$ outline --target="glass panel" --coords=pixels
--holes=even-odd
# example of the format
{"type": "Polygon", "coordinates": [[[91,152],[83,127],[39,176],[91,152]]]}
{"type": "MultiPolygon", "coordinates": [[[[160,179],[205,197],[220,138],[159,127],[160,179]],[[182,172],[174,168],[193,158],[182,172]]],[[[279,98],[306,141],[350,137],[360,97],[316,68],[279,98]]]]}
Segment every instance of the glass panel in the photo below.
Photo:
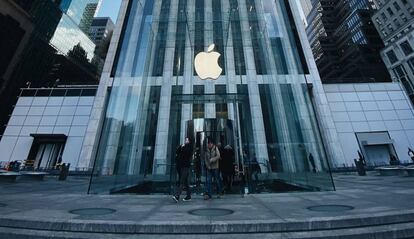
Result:
{"type": "Polygon", "coordinates": [[[189,0],[135,1],[131,3],[123,40],[119,46],[119,58],[108,102],[106,115],[99,144],[89,193],[174,193],[177,177],[176,150],[188,137],[194,146],[190,176],[193,187],[203,193],[205,185],[205,172],[204,163],[207,137],[211,137],[226,156],[222,160],[230,158],[231,164],[223,163],[235,177],[233,188],[226,188],[228,193],[297,191],[332,190],[333,184],[323,143],[314,111],[313,99],[310,94],[305,75],[307,68],[303,60],[304,55],[298,41],[298,36],[292,20],[293,16],[287,1],[232,0],[228,1],[212,0],[189,0]],[[225,70],[217,80],[200,81],[194,69],[194,55],[206,50],[213,42],[216,46],[214,50],[221,54],[217,64],[225,70]]]}

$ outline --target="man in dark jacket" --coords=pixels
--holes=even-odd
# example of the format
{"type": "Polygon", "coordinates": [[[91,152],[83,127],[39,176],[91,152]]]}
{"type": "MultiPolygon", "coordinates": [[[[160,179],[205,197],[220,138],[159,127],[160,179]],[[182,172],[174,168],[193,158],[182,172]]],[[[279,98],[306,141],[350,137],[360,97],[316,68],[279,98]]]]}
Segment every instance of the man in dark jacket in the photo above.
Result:
{"type": "Polygon", "coordinates": [[[181,149],[178,151],[179,153],[177,157],[177,170],[179,170],[179,178],[180,182],[177,190],[175,195],[173,197],[174,201],[177,202],[179,201],[179,198],[184,188],[186,189],[187,196],[182,200],[185,201],[190,201],[191,199],[191,191],[189,185],[189,180],[191,161],[193,153],[193,148],[188,138],[186,138],[185,143],[184,145],[181,145],[181,149]]]}
{"type": "Polygon", "coordinates": [[[234,151],[230,145],[226,145],[222,151],[220,151],[221,157],[219,165],[220,169],[223,179],[224,189],[229,192],[231,191],[232,184],[234,175],[234,151]]]}

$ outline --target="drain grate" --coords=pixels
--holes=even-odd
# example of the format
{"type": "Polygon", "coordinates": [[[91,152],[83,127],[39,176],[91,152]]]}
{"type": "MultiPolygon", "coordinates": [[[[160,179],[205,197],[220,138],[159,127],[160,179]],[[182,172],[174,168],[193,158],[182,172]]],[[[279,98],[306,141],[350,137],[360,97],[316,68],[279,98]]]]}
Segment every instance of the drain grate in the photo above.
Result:
{"type": "Polygon", "coordinates": [[[211,217],[219,216],[223,216],[233,214],[234,212],[233,210],[216,208],[207,208],[205,209],[197,209],[189,211],[189,214],[200,216],[213,216],[211,217]]]}
{"type": "Polygon", "coordinates": [[[318,206],[313,206],[306,208],[311,211],[327,212],[331,212],[346,211],[353,210],[354,208],[354,207],[346,205],[316,205],[318,206]]]}
{"type": "Polygon", "coordinates": [[[84,208],[80,209],[77,209],[69,211],[69,213],[74,214],[85,216],[95,216],[111,214],[115,212],[116,212],[116,210],[108,208],[84,208]]]}

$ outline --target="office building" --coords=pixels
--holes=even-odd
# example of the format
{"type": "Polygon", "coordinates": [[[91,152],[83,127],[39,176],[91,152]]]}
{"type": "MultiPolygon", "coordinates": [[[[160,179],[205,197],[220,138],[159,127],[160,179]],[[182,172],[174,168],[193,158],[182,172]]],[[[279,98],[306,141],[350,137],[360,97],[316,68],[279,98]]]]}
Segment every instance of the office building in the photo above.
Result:
{"type": "Polygon", "coordinates": [[[399,0],[387,1],[377,0],[377,2],[379,9],[372,18],[375,25],[385,45],[384,49],[381,51],[381,55],[384,62],[394,81],[399,81],[404,87],[412,102],[414,102],[414,53],[413,49],[414,45],[414,2],[407,0],[399,0]]]}
{"type": "Polygon", "coordinates": [[[371,17],[376,10],[376,6],[373,2],[368,0],[352,1],[345,1],[311,0],[312,8],[307,17],[307,33],[318,68],[319,72],[324,83],[347,83],[370,82],[386,82],[391,80],[385,66],[380,57],[380,50],[384,47],[381,39],[372,23],[371,17]]]}
{"type": "Polygon", "coordinates": [[[1,2],[0,12],[2,22],[1,35],[10,37],[3,37],[1,47],[2,51],[1,65],[0,100],[3,104],[0,108],[0,138],[14,106],[21,87],[50,87],[60,84],[97,84],[99,77],[97,67],[93,64],[95,45],[86,34],[79,27],[82,17],[75,14],[84,12],[85,6],[79,6],[79,2],[87,1],[38,1],[7,0],[1,2]]]}
{"type": "Polygon", "coordinates": [[[111,38],[115,25],[109,17],[95,17],[92,22],[89,33],[90,38],[94,41],[96,45],[100,45],[102,41],[106,39],[106,40],[111,38]]]}

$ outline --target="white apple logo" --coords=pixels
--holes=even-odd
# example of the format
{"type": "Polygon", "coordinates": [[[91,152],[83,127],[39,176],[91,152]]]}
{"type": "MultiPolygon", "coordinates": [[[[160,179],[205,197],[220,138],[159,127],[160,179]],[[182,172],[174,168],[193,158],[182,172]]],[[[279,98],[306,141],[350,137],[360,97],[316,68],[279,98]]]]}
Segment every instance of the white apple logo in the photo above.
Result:
{"type": "Polygon", "coordinates": [[[208,48],[208,52],[200,52],[200,53],[196,55],[194,65],[195,63],[195,69],[198,76],[203,80],[209,79],[216,80],[218,79],[222,72],[222,68],[218,65],[218,60],[221,55],[221,54],[217,52],[213,52],[214,48],[215,48],[215,44],[211,44],[208,48]]]}

